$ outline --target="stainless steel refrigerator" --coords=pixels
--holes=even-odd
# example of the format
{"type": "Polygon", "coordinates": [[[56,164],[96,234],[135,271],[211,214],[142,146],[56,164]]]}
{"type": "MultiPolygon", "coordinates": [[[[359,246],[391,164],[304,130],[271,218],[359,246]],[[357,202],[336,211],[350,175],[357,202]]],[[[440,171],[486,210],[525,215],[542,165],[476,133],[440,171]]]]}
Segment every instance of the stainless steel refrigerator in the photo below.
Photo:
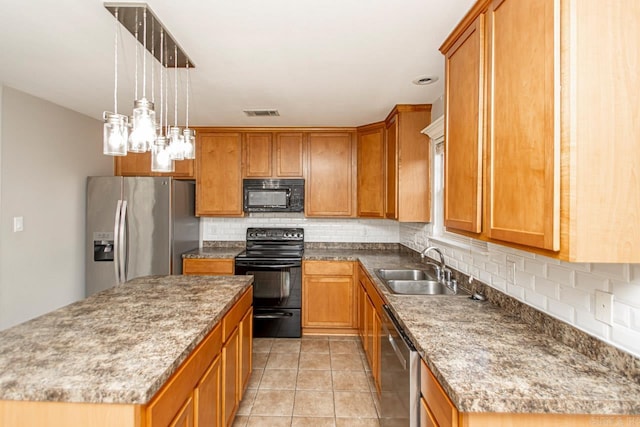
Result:
{"type": "Polygon", "coordinates": [[[123,283],[134,278],[149,275],[182,274],[181,254],[199,246],[199,221],[195,214],[195,182],[161,177],[87,177],[86,239],[86,296],[123,283]]]}

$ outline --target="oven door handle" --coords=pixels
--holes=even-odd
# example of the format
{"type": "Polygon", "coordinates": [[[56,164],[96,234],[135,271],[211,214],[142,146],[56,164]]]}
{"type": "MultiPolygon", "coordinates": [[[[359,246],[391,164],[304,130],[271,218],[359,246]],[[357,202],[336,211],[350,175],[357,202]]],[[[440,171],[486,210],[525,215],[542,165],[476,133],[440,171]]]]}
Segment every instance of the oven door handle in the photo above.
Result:
{"type": "Polygon", "coordinates": [[[254,314],[253,318],[260,319],[276,319],[281,318],[292,317],[294,313],[288,312],[272,312],[274,313],[264,314],[254,314]]]}
{"type": "Polygon", "coordinates": [[[267,263],[263,264],[252,262],[242,262],[236,261],[235,266],[246,267],[261,268],[278,269],[285,268],[300,267],[302,263],[298,262],[287,264],[271,264],[267,263]]]}

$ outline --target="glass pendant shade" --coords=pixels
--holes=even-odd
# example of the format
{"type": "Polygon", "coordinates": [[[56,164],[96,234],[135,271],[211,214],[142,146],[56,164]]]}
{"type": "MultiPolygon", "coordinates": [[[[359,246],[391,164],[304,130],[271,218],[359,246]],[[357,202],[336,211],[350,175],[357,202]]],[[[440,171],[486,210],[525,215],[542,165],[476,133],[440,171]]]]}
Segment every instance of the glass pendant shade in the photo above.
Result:
{"type": "Polygon", "coordinates": [[[152,172],[174,172],[174,163],[170,156],[169,148],[166,142],[166,138],[163,136],[158,136],[155,142],[152,146],[151,167],[152,172]]]}
{"type": "Polygon", "coordinates": [[[184,150],[183,143],[184,139],[179,127],[175,126],[169,128],[169,143],[170,155],[172,160],[184,160],[184,150]]]}
{"type": "Polygon", "coordinates": [[[143,98],[134,102],[132,130],[129,141],[129,151],[134,152],[144,152],[149,151],[155,141],[156,135],[155,131],[156,127],[156,120],[154,108],[154,104],[145,98],[143,98]]]}
{"type": "Polygon", "coordinates": [[[184,146],[184,159],[195,159],[195,130],[188,128],[183,130],[184,146]]]}
{"type": "Polygon", "coordinates": [[[128,117],[117,113],[104,112],[103,141],[103,152],[105,155],[120,156],[127,156],[128,125],[128,117]]]}

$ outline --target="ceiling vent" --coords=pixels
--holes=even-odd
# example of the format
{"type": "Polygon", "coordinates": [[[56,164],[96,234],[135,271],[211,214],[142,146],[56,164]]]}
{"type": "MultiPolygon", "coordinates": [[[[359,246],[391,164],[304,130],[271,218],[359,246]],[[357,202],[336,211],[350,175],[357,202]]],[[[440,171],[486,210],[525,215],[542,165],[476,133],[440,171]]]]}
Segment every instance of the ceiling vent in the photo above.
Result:
{"type": "Polygon", "coordinates": [[[249,117],[271,117],[280,116],[278,110],[272,109],[255,109],[251,110],[243,110],[244,113],[249,117]]]}

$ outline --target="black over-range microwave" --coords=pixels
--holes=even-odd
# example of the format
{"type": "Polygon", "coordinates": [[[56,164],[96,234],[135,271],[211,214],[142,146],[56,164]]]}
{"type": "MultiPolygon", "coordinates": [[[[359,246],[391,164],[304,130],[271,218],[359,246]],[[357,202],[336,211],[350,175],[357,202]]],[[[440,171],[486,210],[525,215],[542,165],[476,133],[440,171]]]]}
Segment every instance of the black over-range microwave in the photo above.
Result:
{"type": "Polygon", "coordinates": [[[304,212],[304,179],[243,179],[244,212],[304,212]]]}

